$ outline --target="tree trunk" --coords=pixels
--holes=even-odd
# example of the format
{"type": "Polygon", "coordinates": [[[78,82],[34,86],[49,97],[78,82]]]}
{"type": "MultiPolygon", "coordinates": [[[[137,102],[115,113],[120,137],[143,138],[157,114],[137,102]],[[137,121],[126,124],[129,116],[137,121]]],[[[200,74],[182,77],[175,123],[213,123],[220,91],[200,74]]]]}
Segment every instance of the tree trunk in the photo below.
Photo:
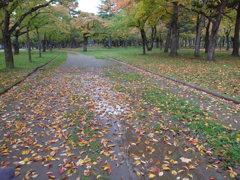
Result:
{"type": "Polygon", "coordinates": [[[196,33],[195,48],[194,55],[195,57],[199,57],[200,55],[200,51],[201,45],[200,47],[202,34],[202,29],[204,21],[204,17],[205,16],[201,15],[200,16],[198,19],[196,33]]]}
{"type": "Polygon", "coordinates": [[[178,34],[179,36],[178,29],[178,12],[179,8],[177,4],[177,3],[174,2],[173,5],[174,6],[173,9],[173,13],[171,22],[172,38],[171,43],[171,47],[170,51],[169,56],[177,56],[178,42],[178,34]]]}
{"type": "Polygon", "coordinates": [[[160,50],[162,50],[163,46],[163,40],[161,35],[160,33],[160,37],[158,38],[160,38],[159,42],[160,46],[160,50]]]}
{"type": "Polygon", "coordinates": [[[224,49],[225,45],[225,37],[223,37],[222,40],[222,46],[224,49]]]}
{"type": "Polygon", "coordinates": [[[146,55],[146,41],[145,36],[146,38],[145,31],[146,30],[142,29],[140,31],[141,33],[142,41],[143,55],[146,55]]]}
{"type": "Polygon", "coordinates": [[[180,37],[179,39],[180,35],[180,32],[178,30],[177,41],[177,51],[180,47],[180,37]]]}
{"type": "Polygon", "coordinates": [[[49,36],[49,38],[47,42],[47,47],[50,51],[51,52],[52,52],[53,44],[52,39],[51,41],[51,36],[49,36]]]}
{"type": "Polygon", "coordinates": [[[53,46],[54,45],[51,41],[50,39],[49,41],[49,48],[50,52],[52,52],[53,46]]]}
{"type": "Polygon", "coordinates": [[[88,42],[88,38],[85,34],[84,38],[83,47],[83,51],[85,51],[86,53],[87,49],[88,42]]]}
{"type": "Polygon", "coordinates": [[[4,47],[5,59],[6,67],[9,68],[14,68],[14,62],[12,49],[11,38],[10,34],[3,33],[3,43],[4,47]]]}
{"type": "Polygon", "coordinates": [[[44,52],[46,52],[46,46],[47,42],[46,37],[46,31],[44,34],[44,38],[42,44],[43,53],[44,52]]]}
{"type": "Polygon", "coordinates": [[[127,48],[128,46],[128,41],[125,41],[124,43],[124,47],[127,48]]]}
{"type": "Polygon", "coordinates": [[[209,45],[207,53],[207,60],[209,61],[213,61],[214,59],[215,52],[216,42],[215,36],[212,36],[209,40],[209,45]]]}
{"type": "Polygon", "coordinates": [[[3,40],[4,49],[5,59],[5,63],[7,68],[14,68],[14,62],[12,48],[11,38],[11,34],[9,29],[10,21],[10,16],[6,11],[5,14],[3,28],[2,32],[3,38],[2,36],[3,40]]]}
{"type": "Polygon", "coordinates": [[[234,35],[233,44],[233,50],[232,55],[235,56],[239,56],[239,39],[240,41],[239,37],[240,23],[240,1],[238,4],[237,13],[235,27],[234,35]]]}
{"type": "Polygon", "coordinates": [[[156,48],[159,48],[160,46],[159,36],[158,38],[157,36],[156,41],[156,48]]]}
{"type": "Polygon", "coordinates": [[[15,37],[13,45],[14,49],[14,54],[17,55],[19,54],[19,31],[15,31],[17,32],[14,34],[15,37]]]}
{"type": "Polygon", "coordinates": [[[40,35],[39,30],[40,29],[36,28],[37,35],[38,45],[39,54],[39,58],[42,58],[42,47],[41,44],[42,46],[40,35]]]}
{"type": "Polygon", "coordinates": [[[209,52],[208,51],[209,42],[210,30],[211,22],[212,21],[208,20],[208,25],[207,23],[206,29],[205,42],[205,53],[209,52]]]}
{"type": "Polygon", "coordinates": [[[184,39],[184,46],[186,49],[187,45],[187,41],[188,40],[184,39]]]}
{"type": "Polygon", "coordinates": [[[168,30],[168,31],[166,40],[164,50],[165,53],[167,53],[170,45],[171,37],[171,28],[169,25],[168,30]]]}
{"type": "Polygon", "coordinates": [[[109,35],[108,40],[108,48],[112,48],[112,39],[111,35],[109,35]]]}
{"type": "Polygon", "coordinates": [[[227,45],[226,50],[229,51],[230,47],[230,37],[229,39],[230,34],[230,30],[227,30],[225,33],[226,37],[226,41],[227,45]]]}
{"type": "Polygon", "coordinates": [[[220,22],[218,21],[216,21],[212,23],[212,27],[211,34],[209,38],[209,44],[207,54],[207,60],[209,61],[213,61],[214,59],[216,45],[217,39],[217,33],[219,28],[220,22]]]}
{"type": "Polygon", "coordinates": [[[225,7],[226,8],[228,1],[229,0],[223,0],[219,6],[218,13],[216,17],[212,20],[212,26],[211,33],[209,39],[209,45],[207,55],[207,60],[209,61],[213,61],[214,59],[216,45],[217,37],[218,32],[219,28],[222,18],[225,7]]]}
{"type": "Polygon", "coordinates": [[[32,62],[31,49],[31,44],[29,34],[29,29],[27,29],[27,35],[26,33],[27,41],[27,46],[28,52],[29,62],[31,63],[32,62]]]}
{"type": "Polygon", "coordinates": [[[150,51],[153,49],[153,45],[156,38],[156,27],[152,27],[151,30],[151,36],[149,44],[148,44],[147,40],[148,42],[147,38],[146,33],[144,33],[146,42],[147,50],[150,51]]]}

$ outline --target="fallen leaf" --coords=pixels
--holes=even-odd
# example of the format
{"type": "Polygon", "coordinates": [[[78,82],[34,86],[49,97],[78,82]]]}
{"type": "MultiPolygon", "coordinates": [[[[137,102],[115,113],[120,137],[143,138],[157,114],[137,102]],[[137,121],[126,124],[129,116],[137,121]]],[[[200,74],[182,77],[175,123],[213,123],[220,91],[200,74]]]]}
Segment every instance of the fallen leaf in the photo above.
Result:
{"type": "Polygon", "coordinates": [[[190,163],[191,161],[192,160],[184,157],[181,157],[180,160],[185,163],[190,163]]]}

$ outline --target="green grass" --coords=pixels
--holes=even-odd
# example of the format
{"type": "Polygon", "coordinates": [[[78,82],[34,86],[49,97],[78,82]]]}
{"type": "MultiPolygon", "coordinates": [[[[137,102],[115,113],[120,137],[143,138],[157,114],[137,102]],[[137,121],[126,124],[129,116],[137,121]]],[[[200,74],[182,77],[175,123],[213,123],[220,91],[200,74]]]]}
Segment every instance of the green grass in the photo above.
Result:
{"type": "Polygon", "coordinates": [[[152,103],[153,104],[157,104],[161,109],[166,111],[167,112],[172,114],[174,119],[178,120],[182,120],[190,122],[191,121],[200,119],[200,117],[204,116],[205,112],[199,109],[199,107],[192,102],[186,102],[186,100],[181,98],[178,98],[174,95],[170,93],[166,92],[154,87],[150,87],[149,89],[144,89],[141,96],[144,100],[152,103]]]}
{"type": "Polygon", "coordinates": [[[44,57],[40,58],[38,56],[38,52],[33,50],[32,55],[33,62],[31,64],[28,60],[28,56],[26,51],[22,51],[19,55],[14,56],[15,68],[13,69],[6,69],[5,64],[4,53],[0,53],[0,89],[3,89],[9,86],[17,81],[23,76],[35,68],[46,63],[50,60],[58,55],[60,55],[60,57],[55,60],[49,65],[48,69],[53,68],[57,66],[65,60],[66,60],[66,53],[54,52],[46,52],[41,55],[44,57]]]}
{"type": "Polygon", "coordinates": [[[221,124],[215,121],[211,117],[212,115],[200,109],[198,106],[191,102],[187,102],[186,100],[177,97],[170,94],[166,94],[165,92],[161,92],[161,90],[154,88],[150,88],[152,89],[144,90],[143,99],[156,105],[166,112],[172,115],[174,119],[182,121],[187,125],[192,128],[193,131],[197,134],[202,134],[203,139],[207,141],[209,146],[214,148],[213,151],[215,156],[221,157],[227,165],[234,166],[238,163],[240,163],[240,158],[239,156],[240,152],[239,148],[240,144],[237,140],[238,135],[239,131],[231,131],[225,127],[221,124]]]}
{"type": "Polygon", "coordinates": [[[141,81],[143,78],[143,76],[139,74],[129,73],[123,73],[119,71],[114,71],[116,72],[106,73],[106,76],[111,78],[118,77],[120,76],[122,80],[131,82],[136,81],[141,81]]]}
{"type": "Polygon", "coordinates": [[[57,67],[63,63],[67,58],[67,53],[59,53],[61,54],[57,53],[61,56],[59,56],[45,68],[48,70],[50,70],[56,67],[57,67]]]}
{"type": "Polygon", "coordinates": [[[220,124],[214,121],[206,121],[202,120],[200,121],[194,122],[189,124],[190,127],[194,130],[196,134],[202,134],[208,142],[209,146],[214,147],[214,155],[219,157],[219,159],[223,159],[226,164],[225,165],[226,168],[227,166],[236,167],[236,163],[240,163],[240,155],[239,157],[240,151],[240,143],[238,139],[239,133],[238,131],[233,131],[229,130],[220,124]]]}
{"type": "MultiPolygon", "coordinates": [[[[107,49],[93,48],[83,54],[98,57],[104,55],[104,54],[125,61],[129,63],[135,64],[156,72],[168,75],[176,78],[182,80],[196,84],[234,97],[240,97],[240,89],[239,85],[240,77],[240,73],[239,69],[240,65],[240,58],[230,56],[230,52],[225,51],[216,53],[216,60],[212,62],[206,61],[204,52],[200,55],[202,56],[196,59],[193,55],[193,49],[185,49],[179,50],[179,57],[169,57],[168,54],[164,53],[158,49],[154,49],[153,51],[149,52],[145,56],[141,54],[141,48],[123,48],[107,49]]],[[[74,49],[77,51],[81,52],[81,50],[74,49]]]]}
{"type": "Polygon", "coordinates": [[[161,129],[161,125],[160,124],[156,124],[153,128],[154,131],[160,131],[161,129]]]}
{"type": "MultiPolygon", "coordinates": [[[[136,81],[132,82],[132,77],[137,77],[129,73],[119,72],[113,72],[112,75],[108,72],[107,76],[118,82],[116,84],[119,86],[126,83],[125,81],[127,80],[132,83],[136,86],[140,86],[136,89],[132,88],[130,93],[138,96],[144,99],[144,101],[152,104],[158,107],[165,113],[169,115],[179,123],[183,123],[185,127],[190,127],[192,134],[196,134],[201,135],[202,140],[207,142],[208,147],[212,148],[214,155],[222,160],[225,164],[227,166],[235,167],[236,163],[240,163],[240,156],[239,158],[240,150],[239,131],[230,130],[222,124],[215,121],[213,114],[207,111],[202,110],[198,105],[193,102],[190,102],[185,99],[178,96],[169,92],[149,84],[149,82],[146,87],[145,84],[148,83],[138,79],[142,83],[141,85],[136,81]],[[129,76],[128,78],[125,76],[129,76]],[[118,76],[115,75],[118,74],[118,76]]],[[[158,132],[161,128],[160,124],[156,124],[152,129],[158,132]]],[[[138,114],[138,118],[144,118],[144,114],[138,114]]]]}

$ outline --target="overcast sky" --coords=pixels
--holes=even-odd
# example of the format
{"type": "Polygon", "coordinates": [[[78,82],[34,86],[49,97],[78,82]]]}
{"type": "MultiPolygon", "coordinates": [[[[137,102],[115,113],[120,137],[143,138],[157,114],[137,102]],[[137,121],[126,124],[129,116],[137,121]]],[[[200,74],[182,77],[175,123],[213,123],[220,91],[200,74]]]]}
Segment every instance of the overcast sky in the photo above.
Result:
{"type": "Polygon", "coordinates": [[[100,3],[100,0],[78,0],[79,2],[79,8],[81,11],[93,13],[97,14],[98,10],[98,8],[97,8],[100,3]]]}

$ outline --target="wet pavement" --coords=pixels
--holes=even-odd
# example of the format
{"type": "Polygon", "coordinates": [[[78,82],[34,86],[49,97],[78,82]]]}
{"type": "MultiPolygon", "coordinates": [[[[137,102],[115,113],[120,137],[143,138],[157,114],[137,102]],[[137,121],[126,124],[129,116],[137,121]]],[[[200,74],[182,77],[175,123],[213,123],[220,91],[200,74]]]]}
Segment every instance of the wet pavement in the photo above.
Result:
{"type": "Polygon", "coordinates": [[[14,167],[18,179],[111,179],[115,180],[160,179],[182,179],[186,180],[193,179],[212,179],[228,179],[227,173],[219,167],[218,160],[206,154],[204,147],[195,144],[199,137],[189,135],[189,129],[181,129],[181,125],[174,132],[172,123],[166,123],[167,114],[162,113],[161,109],[147,104],[141,99],[124,92],[115,91],[112,87],[112,82],[104,74],[115,68],[125,68],[115,62],[95,59],[96,58],[78,54],[69,54],[67,61],[53,72],[43,71],[29,78],[17,88],[0,97],[0,145],[0,167],[9,166],[14,167]],[[138,114],[145,112],[143,104],[148,107],[148,114],[141,119],[138,114]],[[155,125],[159,125],[159,130],[154,130],[155,125]]]}

